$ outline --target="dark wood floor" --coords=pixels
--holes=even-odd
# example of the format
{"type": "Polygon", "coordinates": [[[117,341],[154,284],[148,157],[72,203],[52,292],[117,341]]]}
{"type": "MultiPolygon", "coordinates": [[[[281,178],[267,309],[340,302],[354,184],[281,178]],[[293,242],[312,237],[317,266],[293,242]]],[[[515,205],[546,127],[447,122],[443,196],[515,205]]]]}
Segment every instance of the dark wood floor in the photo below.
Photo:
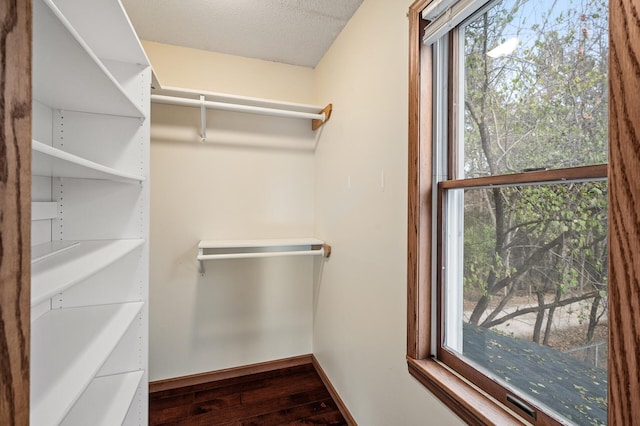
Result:
{"type": "Polygon", "coordinates": [[[348,425],[311,363],[293,367],[201,384],[151,393],[149,403],[149,424],[153,426],[188,425],[254,425],[258,426],[293,425],[348,425]]]}

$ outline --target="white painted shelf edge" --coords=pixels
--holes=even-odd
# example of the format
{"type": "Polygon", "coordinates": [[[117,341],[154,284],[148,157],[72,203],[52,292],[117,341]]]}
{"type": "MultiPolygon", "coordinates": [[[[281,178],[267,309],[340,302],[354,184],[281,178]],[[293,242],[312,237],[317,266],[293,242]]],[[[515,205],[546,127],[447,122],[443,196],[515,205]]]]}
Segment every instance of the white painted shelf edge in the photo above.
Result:
{"type": "Polygon", "coordinates": [[[321,245],[325,243],[323,240],[311,237],[304,238],[272,239],[240,240],[201,240],[197,248],[202,249],[210,248],[215,249],[252,248],[277,247],[292,246],[302,246],[321,245]]]}
{"type": "Polygon", "coordinates": [[[202,275],[205,271],[203,261],[208,260],[262,258],[270,257],[291,256],[319,255],[327,258],[330,254],[330,247],[322,240],[315,238],[293,238],[289,239],[242,240],[207,240],[201,241],[198,245],[198,252],[199,270],[202,275]],[[207,253],[207,250],[212,250],[214,253],[207,253]]]}
{"type": "Polygon", "coordinates": [[[140,302],[53,310],[34,322],[31,331],[31,403],[30,423],[38,425],[58,425],[63,419],[87,387],[139,313],[144,303],[140,302]]]}
{"type": "Polygon", "coordinates": [[[91,383],[62,422],[63,426],[109,426],[122,424],[128,411],[145,371],[132,372],[100,377],[96,377],[91,383]]]}
{"type": "Polygon", "coordinates": [[[34,306],[69,287],[74,285],[105,268],[130,252],[144,244],[145,239],[124,239],[118,240],[70,241],[71,247],[65,244],[61,246],[59,242],[46,243],[34,246],[32,250],[40,256],[32,262],[31,283],[31,306],[34,306]]]}
{"type": "Polygon", "coordinates": [[[100,164],[50,146],[32,139],[32,174],[39,176],[97,179],[136,182],[141,182],[146,179],[144,176],[126,172],[109,167],[100,164]]]}
{"type": "Polygon", "coordinates": [[[31,247],[31,265],[52,256],[58,255],[64,251],[69,249],[81,243],[79,241],[59,240],[51,241],[35,245],[31,247]]]}
{"type": "Polygon", "coordinates": [[[145,118],[145,113],[132,99],[54,3],[50,0],[37,0],[33,1],[34,25],[33,47],[34,53],[33,79],[34,83],[33,97],[54,108],[145,118]],[[68,35],[63,38],[51,36],[55,33],[68,35]],[[82,88],[88,91],[79,95],[78,91],[82,88]],[[92,91],[95,86],[101,88],[99,92],[92,91]],[[67,60],[71,56],[75,60],[67,60]]]}
{"type": "Polygon", "coordinates": [[[322,111],[324,106],[290,102],[263,98],[242,96],[216,92],[202,91],[190,89],[166,86],[152,90],[152,95],[156,95],[174,97],[193,100],[200,100],[200,96],[204,96],[206,101],[264,108],[280,109],[290,111],[313,113],[317,113],[322,111]]]}

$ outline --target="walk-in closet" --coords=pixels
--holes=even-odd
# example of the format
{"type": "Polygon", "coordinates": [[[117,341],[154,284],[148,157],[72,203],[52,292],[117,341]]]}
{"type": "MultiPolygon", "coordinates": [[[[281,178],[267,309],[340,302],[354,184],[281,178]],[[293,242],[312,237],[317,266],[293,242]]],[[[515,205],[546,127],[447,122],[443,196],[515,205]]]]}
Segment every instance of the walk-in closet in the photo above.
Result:
{"type": "Polygon", "coordinates": [[[640,190],[638,144],[640,36],[636,0],[555,2],[514,0],[2,0],[0,8],[0,426],[348,425],[401,426],[528,423],[546,426],[574,415],[629,426],[638,418],[640,318],[639,221],[634,219],[640,190]],[[552,354],[559,365],[582,349],[599,351],[570,394],[580,402],[561,413],[552,406],[566,400],[549,394],[562,379],[567,390],[577,375],[539,362],[535,374],[521,367],[533,344],[552,354]],[[597,162],[558,168],[511,158],[516,151],[564,160],[555,149],[570,139],[597,162]],[[520,192],[547,185],[580,193],[580,204],[531,202],[520,192]],[[571,346],[581,330],[591,329],[591,340],[566,348],[547,338],[565,314],[572,317],[563,328],[571,346]],[[554,209],[558,221],[526,220],[541,208],[554,209]],[[495,196],[512,226],[499,222],[506,239],[499,239],[495,196]],[[539,341],[511,334],[530,325],[539,341]],[[560,267],[552,269],[517,264],[518,258],[560,267]],[[507,172],[492,175],[488,158],[495,158],[507,172]],[[517,353],[518,363],[497,357],[498,351],[517,353]],[[553,275],[560,285],[536,288],[553,275]],[[504,69],[482,84],[481,73],[504,69]],[[570,263],[579,251],[583,264],[570,263]],[[578,189],[595,181],[592,192],[578,189]],[[533,73],[534,65],[553,74],[533,73]]]}

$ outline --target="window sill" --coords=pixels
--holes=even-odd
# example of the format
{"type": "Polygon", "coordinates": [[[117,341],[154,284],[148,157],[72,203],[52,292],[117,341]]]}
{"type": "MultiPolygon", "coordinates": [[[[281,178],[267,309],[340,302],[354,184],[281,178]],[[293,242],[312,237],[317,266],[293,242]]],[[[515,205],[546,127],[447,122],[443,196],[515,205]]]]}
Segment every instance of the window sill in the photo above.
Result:
{"type": "Polygon", "coordinates": [[[407,357],[409,373],[421,383],[464,421],[470,425],[520,425],[528,424],[491,398],[484,394],[452,372],[440,363],[432,359],[418,360],[407,357]]]}

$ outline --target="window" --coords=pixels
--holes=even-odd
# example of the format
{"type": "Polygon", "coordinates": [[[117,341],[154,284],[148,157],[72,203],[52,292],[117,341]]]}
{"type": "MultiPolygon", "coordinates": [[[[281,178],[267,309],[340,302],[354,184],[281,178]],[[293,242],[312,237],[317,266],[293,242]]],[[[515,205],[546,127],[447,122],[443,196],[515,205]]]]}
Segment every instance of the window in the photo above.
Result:
{"type": "MultiPolygon", "coordinates": [[[[410,9],[411,35],[408,296],[408,355],[410,372],[469,423],[499,423],[515,421],[505,407],[527,421],[539,424],[607,424],[607,418],[626,418],[615,398],[629,398],[630,384],[639,390],[637,375],[619,377],[619,362],[608,380],[606,371],[622,342],[613,338],[611,349],[607,342],[619,309],[631,314],[627,337],[638,332],[637,286],[632,292],[635,301],[619,299],[620,282],[610,279],[617,253],[608,246],[630,246],[614,234],[609,240],[609,222],[622,213],[608,207],[609,192],[615,187],[606,177],[618,168],[617,162],[607,167],[609,144],[609,39],[607,2],[603,0],[576,0],[564,2],[525,0],[480,1],[474,0],[440,1],[433,14],[428,1],[417,1],[410,9]],[[622,384],[612,397],[612,380],[622,384]],[[610,315],[608,306],[616,306],[615,316],[610,315]]],[[[626,259],[619,259],[626,267],[627,279],[637,274],[626,259]]]]}
{"type": "MultiPolygon", "coordinates": [[[[580,424],[606,424],[607,276],[607,156],[608,110],[607,89],[608,41],[606,0],[594,0],[586,3],[504,0],[490,3],[434,43],[453,45],[436,58],[438,68],[452,61],[449,85],[460,98],[447,109],[447,97],[434,107],[448,113],[450,133],[435,143],[450,142],[439,158],[447,178],[440,180],[435,212],[441,217],[437,238],[440,292],[437,358],[466,376],[476,376],[486,390],[509,402],[533,420],[547,416],[580,424]]],[[[434,92],[442,91],[447,85],[435,80],[434,92]]]]}

